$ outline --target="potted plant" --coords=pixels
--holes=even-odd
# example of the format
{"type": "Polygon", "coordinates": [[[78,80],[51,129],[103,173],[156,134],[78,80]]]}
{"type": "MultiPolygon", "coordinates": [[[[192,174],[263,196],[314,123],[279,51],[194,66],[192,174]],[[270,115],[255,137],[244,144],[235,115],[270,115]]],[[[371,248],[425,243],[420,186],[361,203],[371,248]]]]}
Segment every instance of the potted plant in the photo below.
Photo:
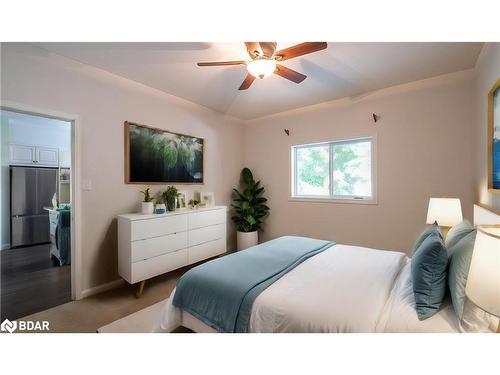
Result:
{"type": "Polygon", "coordinates": [[[157,214],[164,214],[166,211],[166,207],[163,195],[161,195],[156,199],[155,212],[157,214]]]}
{"type": "Polygon", "coordinates": [[[240,182],[242,191],[233,188],[233,202],[231,205],[233,212],[232,220],[237,225],[237,249],[241,250],[258,244],[258,230],[262,230],[262,226],[269,213],[269,207],[266,205],[267,199],[262,196],[265,188],[260,186],[260,181],[255,182],[251,171],[247,168],[243,168],[240,175],[240,182]]]}
{"type": "Polygon", "coordinates": [[[144,214],[153,214],[154,210],[153,199],[150,194],[150,188],[148,188],[143,191],[140,192],[144,195],[144,198],[141,207],[141,213],[144,214]]]}
{"type": "Polygon", "coordinates": [[[191,199],[188,204],[191,209],[193,209],[198,208],[198,207],[200,203],[200,201],[196,199],[191,199]]]}
{"type": "Polygon", "coordinates": [[[175,211],[176,205],[176,200],[178,193],[178,189],[173,186],[168,186],[166,190],[163,193],[163,198],[167,206],[169,212],[170,211],[175,211]]]}

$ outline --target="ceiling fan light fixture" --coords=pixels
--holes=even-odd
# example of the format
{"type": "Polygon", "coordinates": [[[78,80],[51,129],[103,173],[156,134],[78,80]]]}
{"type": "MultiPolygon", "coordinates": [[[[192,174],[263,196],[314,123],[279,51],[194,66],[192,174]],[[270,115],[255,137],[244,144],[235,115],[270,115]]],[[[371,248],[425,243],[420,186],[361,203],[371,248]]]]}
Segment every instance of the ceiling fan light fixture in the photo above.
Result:
{"type": "Polygon", "coordinates": [[[209,62],[198,62],[197,66],[225,66],[246,65],[248,73],[240,86],[237,90],[247,90],[252,84],[256,78],[263,79],[273,74],[275,74],[292,82],[298,84],[305,80],[307,76],[285,66],[281,65],[281,62],[302,56],[325,49],[327,46],[327,42],[306,42],[299,44],[277,51],[276,52],[277,42],[245,42],[245,44],[250,60],[217,61],[209,62]]]}
{"type": "Polygon", "coordinates": [[[257,78],[263,79],[271,75],[275,72],[276,68],[276,64],[275,60],[271,59],[264,58],[260,58],[250,61],[247,65],[247,69],[250,74],[257,78]]]}

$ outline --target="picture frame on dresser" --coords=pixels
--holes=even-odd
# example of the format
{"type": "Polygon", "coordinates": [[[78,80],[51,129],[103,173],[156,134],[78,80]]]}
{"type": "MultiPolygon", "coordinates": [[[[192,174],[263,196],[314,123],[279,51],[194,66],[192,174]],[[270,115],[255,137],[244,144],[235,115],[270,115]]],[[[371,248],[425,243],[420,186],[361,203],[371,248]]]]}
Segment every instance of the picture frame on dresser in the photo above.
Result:
{"type": "Polygon", "coordinates": [[[189,192],[185,190],[181,191],[178,191],[177,202],[177,208],[180,209],[187,209],[187,204],[189,200],[189,192]]]}
{"type": "Polygon", "coordinates": [[[499,78],[488,93],[488,112],[487,116],[488,120],[488,137],[487,141],[488,149],[488,191],[496,193],[500,193],[500,78],[499,78]]]}
{"type": "Polygon", "coordinates": [[[130,284],[140,284],[135,297],[140,298],[144,291],[146,280],[159,275],[224,254],[227,250],[226,235],[227,206],[215,206],[207,208],[201,208],[195,211],[191,210],[180,210],[159,215],[126,214],[118,216],[118,271],[120,276],[130,284]]]}
{"type": "Polygon", "coordinates": [[[215,196],[213,192],[203,191],[200,194],[200,200],[201,204],[205,207],[210,207],[215,206],[215,196]]]}

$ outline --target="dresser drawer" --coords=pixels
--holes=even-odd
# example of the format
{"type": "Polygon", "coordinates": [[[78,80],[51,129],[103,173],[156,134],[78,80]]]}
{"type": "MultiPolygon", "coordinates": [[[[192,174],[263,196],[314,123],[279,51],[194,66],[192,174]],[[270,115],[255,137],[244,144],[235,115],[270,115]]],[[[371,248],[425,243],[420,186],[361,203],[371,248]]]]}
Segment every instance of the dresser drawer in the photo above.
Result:
{"type": "Polygon", "coordinates": [[[189,246],[192,246],[211,241],[223,238],[225,237],[225,228],[226,224],[217,224],[219,225],[214,225],[197,229],[191,230],[188,233],[188,242],[189,246]]]}
{"type": "Polygon", "coordinates": [[[131,242],[131,261],[134,262],[169,253],[186,248],[188,243],[188,232],[179,232],[173,234],[141,240],[131,242]]]}
{"type": "Polygon", "coordinates": [[[187,215],[174,215],[169,217],[162,217],[144,220],[136,220],[131,223],[131,240],[134,241],[153,237],[157,237],[187,230],[187,215]]]}
{"type": "Polygon", "coordinates": [[[132,262],[131,283],[135,283],[182,267],[188,264],[188,253],[187,249],[183,249],[177,251],[134,263],[132,262]]]}
{"type": "Polygon", "coordinates": [[[206,211],[190,213],[189,216],[189,229],[193,229],[212,225],[226,223],[226,209],[215,209],[206,211]]]}
{"type": "Polygon", "coordinates": [[[191,247],[188,250],[189,255],[188,256],[188,260],[189,264],[191,264],[226,252],[226,239],[222,238],[217,240],[204,243],[191,247]]]}

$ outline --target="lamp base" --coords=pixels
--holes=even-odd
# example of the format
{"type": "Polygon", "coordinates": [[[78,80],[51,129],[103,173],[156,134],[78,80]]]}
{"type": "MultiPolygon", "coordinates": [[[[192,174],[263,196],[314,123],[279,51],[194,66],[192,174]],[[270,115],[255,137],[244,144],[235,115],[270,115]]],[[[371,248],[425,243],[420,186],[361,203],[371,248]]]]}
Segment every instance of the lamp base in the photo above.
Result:
{"type": "Polygon", "coordinates": [[[443,239],[446,239],[448,233],[450,229],[450,227],[448,227],[440,226],[440,228],[442,235],[443,239]]]}

